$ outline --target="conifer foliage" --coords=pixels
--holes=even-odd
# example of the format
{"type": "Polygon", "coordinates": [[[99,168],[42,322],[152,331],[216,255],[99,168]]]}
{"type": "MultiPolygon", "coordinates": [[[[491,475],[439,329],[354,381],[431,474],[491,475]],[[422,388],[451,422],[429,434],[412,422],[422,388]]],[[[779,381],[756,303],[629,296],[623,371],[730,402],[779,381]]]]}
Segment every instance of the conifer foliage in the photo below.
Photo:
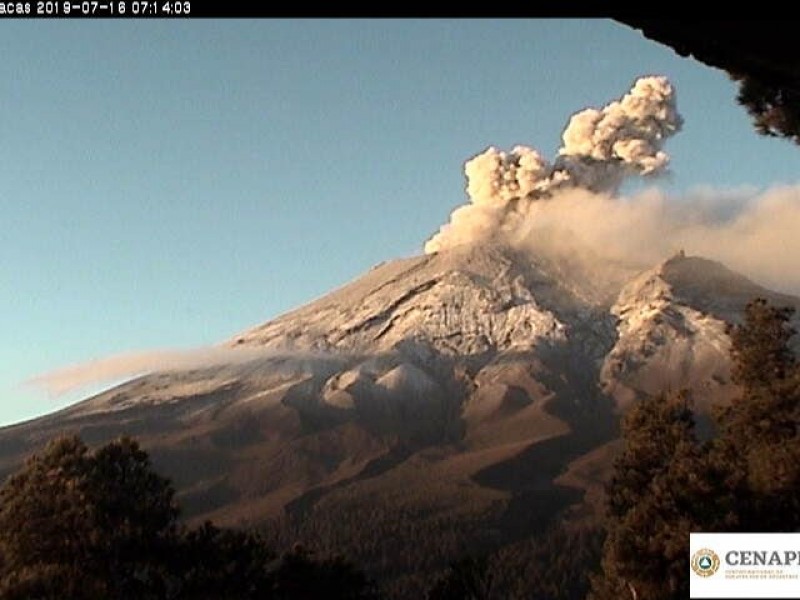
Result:
{"type": "Polygon", "coordinates": [[[800,368],[789,342],[796,331],[789,325],[794,310],[774,307],[760,299],[747,305],[745,324],[730,329],[734,362],[733,378],[742,387],[742,395],[737,401],[721,410],[718,416],[719,434],[715,448],[717,462],[727,471],[729,488],[734,490],[737,499],[738,531],[797,531],[800,527],[800,402],[800,368]]]}
{"type": "Polygon", "coordinates": [[[319,558],[297,548],[279,557],[256,532],[219,529],[209,522],[193,530],[180,525],[172,485],[153,470],[148,455],[131,438],[123,438],[92,451],[76,436],[54,439],[41,454],[35,455],[0,488],[0,598],[7,600],[199,600],[297,599],[370,600],[378,596],[367,576],[341,557],[319,558]]]}
{"type": "Polygon", "coordinates": [[[740,386],[740,396],[715,414],[716,435],[703,443],[696,438],[690,399],[687,394],[643,400],[628,412],[622,425],[623,449],[614,466],[614,474],[607,490],[607,537],[603,548],[602,573],[593,579],[591,598],[598,600],[627,598],[657,600],[688,598],[688,541],[690,532],[761,531],[796,531],[800,526],[800,369],[790,346],[792,309],[771,307],[764,299],[757,299],[746,306],[744,323],[729,328],[734,382],[740,386]]]}
{"type": "Polygon", "coordinates": [[[175,533],[177,512],[170,483],[152,472],[148,457],[133,440],[123,438],[92,453],[78,437],[65,437],[51,442],[42,454],[32,456],[23,470],[9,478],[0,491],[0,598],[148,598],[165,588],[164,562],[175,533]]]}

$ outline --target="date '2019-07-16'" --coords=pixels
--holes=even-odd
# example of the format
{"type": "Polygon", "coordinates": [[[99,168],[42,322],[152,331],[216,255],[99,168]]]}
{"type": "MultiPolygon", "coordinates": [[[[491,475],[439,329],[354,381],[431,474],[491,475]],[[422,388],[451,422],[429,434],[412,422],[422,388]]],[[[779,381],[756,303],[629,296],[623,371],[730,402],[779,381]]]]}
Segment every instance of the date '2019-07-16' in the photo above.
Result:
{"type": "Polygon", "coordinates": [[[191,2],[187,0],[114,0],[110,1],[92,0],[71,1],[67,0],[39,0],[35,2],[0,2],[0,16],[21,16],[66,17],[74,16],[85,17],[146,17],[150,16],[167,17],[176,17],[189,16],[191,12],[191,2]]]}

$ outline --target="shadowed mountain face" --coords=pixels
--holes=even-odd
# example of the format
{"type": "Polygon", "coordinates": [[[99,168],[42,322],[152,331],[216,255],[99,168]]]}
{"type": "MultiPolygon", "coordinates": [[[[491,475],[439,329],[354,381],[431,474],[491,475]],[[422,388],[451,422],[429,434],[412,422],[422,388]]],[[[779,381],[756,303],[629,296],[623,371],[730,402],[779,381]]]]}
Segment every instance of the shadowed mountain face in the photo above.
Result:
{"type": "Polygon", "coordinates": [[[308,305],[234,337],[227,345],[264,348],[264,356],[249,362],[143,376],[50,416],[0,430],[0,471],[7,474],[48,439],[60,433],[77,432],[89,443],[100,443],[125,433],[139,437],[159,469],[173,479],[188,519],[212,518],[221,525],[279,523],[284,534],[341,547],[356,535],[373,540],[351,551],[368,566],[390,575],[418,568],[412,557],[406,565],[394,544],[414,544],[414,531],[398,524],[409,520],[452,541],[453,553],[464,547],[495,547],[538,531],[557,511],[580,500],[587,489],[592,498],[610,460],[618,410],[642,395],[691,387],[701,408],[731,395],[725,322],[738,320],[746,302],[758,295],[778,304],[799,306],[798,299],[769,292],[712,261],[680,255],[644,272],[622,265],[605,266],[601,276],[563,260],[536,260],[501,247],[464,248],[381,264],[357,280],[308,305]]]}

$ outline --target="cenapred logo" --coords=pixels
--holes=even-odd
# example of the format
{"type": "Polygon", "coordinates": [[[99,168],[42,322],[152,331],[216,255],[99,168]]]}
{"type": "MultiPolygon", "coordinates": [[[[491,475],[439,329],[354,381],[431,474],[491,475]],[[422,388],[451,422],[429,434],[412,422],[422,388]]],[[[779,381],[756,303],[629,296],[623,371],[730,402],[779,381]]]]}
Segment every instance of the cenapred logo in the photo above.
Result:
{"type": "Polygon", "coordinates": [[[707,548],[703,548],[694,553],[691,559],[691,567],[696,574],[701,577],[711,577],[716,573],[720,565],[720,557],[712,550],[707,548]]]}
{"type": "Polygon", "coordinates": [[[741,533],[737,532],[719,533],[690,533],[689,546],[686,556],[690,565],[687,575],[689,579],[689,596],[693,599],[713,599],[800,598],[800,531],[795,533],[741,533]]]}

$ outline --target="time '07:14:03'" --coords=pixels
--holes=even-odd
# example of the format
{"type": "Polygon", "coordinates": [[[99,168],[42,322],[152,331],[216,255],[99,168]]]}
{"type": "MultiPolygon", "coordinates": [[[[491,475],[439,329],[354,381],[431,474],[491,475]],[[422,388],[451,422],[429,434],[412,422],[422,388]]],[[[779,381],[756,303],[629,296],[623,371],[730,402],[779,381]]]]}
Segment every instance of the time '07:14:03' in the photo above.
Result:
{"type": "Polygon", "coordinates": [[[65,1],[43,0],[36,3],[36,14],[47,16],[101,16],[188,16],[191,12],[191,2],[187,0],[169,0],[160,2],[156,0],[115,0],[109,1],[95,0],[65,1]]]}

